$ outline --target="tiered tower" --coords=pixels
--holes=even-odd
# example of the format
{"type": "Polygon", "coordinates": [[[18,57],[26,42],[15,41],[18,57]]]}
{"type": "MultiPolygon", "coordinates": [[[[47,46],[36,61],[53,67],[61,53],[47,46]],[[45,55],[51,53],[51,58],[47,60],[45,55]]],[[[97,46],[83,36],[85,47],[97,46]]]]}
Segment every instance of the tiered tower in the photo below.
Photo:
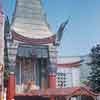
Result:
{"type": "MultiPolygon", "coordinates": [[[[12,42],[8,44],[8,51],[9,65],[11,70],[13,71],[15,70],[16,62],[16,56],[18,53],[18,49],[20,45],[20,44],[29,46],[29,45],[33,46],[37,46],[41,45],[42,47],[46,45],[48,48],[48,54],[47,52],[48,58],[47,57],[48,61],[47,67],[48,71],[48,78],[51,79],[47,82],[49,82],[49,87],[54,87],[56,84],[56,75],[55,77],[56,71],[56,46],[54,44],[56,39],[56,35],[50,31],[49,26],[48,26],[44,11],[43,12],[41,0],[16,0],[16,6],[15,11],[14,13],[12,22],[10,31],[11,37],[12,42]],[[51,80],[54,80],[54,83],[53,81],[51,85],[51,80]]],[[[41,57],[44,55],[42,54],[40,55],[42,55],[41,57]]],[[[37,52],[36,48],[35,51],[37,52]]],[[[44,70],[43,72],[45,73],[44,70]]]]}

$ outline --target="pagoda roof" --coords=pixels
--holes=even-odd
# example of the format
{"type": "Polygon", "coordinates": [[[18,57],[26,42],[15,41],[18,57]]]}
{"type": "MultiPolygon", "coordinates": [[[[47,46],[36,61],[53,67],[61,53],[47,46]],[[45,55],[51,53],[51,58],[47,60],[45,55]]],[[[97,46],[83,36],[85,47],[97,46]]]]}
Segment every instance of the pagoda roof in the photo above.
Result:
{"type": "Polygon", "coordinates": [[[41,0],[16,0],[16,5],[14,14],[11,26],[11,31],[15,32],[16,33],[20,36],[31,39],[42,39],[50,37],[52,37],[54,34],[50,31],[49,26],[47,22],[46,17],[42,8],[42,5],[41,0]]]}
{"type": "Polygon", "coordinates": [[[15,32],[16,31],[11,31],[13,39],[19,41],[20,41],[26,44],[28,44],[32,45],[30,44],[34,45],[47,44],[55,43],[55,41],[56,35],[52,35],[52,36],[45,38],[40,39],[42,38],[32,38],[26,37],[15,32]]]}

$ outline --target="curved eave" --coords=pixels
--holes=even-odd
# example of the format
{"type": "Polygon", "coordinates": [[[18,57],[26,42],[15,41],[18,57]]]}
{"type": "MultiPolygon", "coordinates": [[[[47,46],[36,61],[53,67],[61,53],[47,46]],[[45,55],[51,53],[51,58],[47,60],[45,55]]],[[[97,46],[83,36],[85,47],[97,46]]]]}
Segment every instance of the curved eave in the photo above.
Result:
{"type": "Polygon", "coordinates": [[[73,67],[79,67],[80,66],[82,61],[75,61],[77,62],[67,63],[61,63],[57,64],[57,67],[66,67],[64,68],[68,67],[66,68],[73,67]]]}
{"type": "Polygon", "coordinates": [[[11,31],[12,35],[12,38],[15,40],[23,42],[27,44],[37,45],[44,44],[48,44],[55,43],[55,41],[56,35],[53,35],[49,37],[41,39],[38,38],[38,39],[31,38],[25,37],[17,33],[13,30],[11,31]]]}
{"type": "Polygon", "coordinates": [[[78,67],[82,64],[57,64],[57,67],[69,68],[72,67],[78,67]]]}

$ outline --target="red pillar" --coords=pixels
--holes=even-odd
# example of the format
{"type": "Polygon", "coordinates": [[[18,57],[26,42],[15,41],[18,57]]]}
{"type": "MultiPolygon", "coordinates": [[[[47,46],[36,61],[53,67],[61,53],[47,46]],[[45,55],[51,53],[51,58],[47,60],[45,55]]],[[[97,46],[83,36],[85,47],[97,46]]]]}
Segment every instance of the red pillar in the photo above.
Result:
{"type": "MultiPolygon", "coordinates": [[[[49,74],[48,77],[48,87],[51,88],[56,88],[56,75],[54,74],[49,74]]],[[[50,100],[55,100],[55,98],[53,97],[51,97],[50,100]]]]}
{"type": "MultiPolygon", "coordinates": [[[[48,70],[48,87],[50,88],[54,88],[52,89],[56,88],[56,67],[49,67],[48,70]]],[[[50,97],[50,100],[55,100],[55,98],[54,97],[50,97]]]]}
{"type": "Polygon", "coordinates": [[[48,87],[51,88],[56,88],[56,74],[49,74],[48,77],[48,87]]]}
{"type": "Polygon", "coordinates": [[[7,100],[11,100],[14,99],[15,93],[15,76],[14,72],[10,72],[9,76],[8,77],[8,83],[7,96],[7,100]]]}
{"type": "MultiPolygon", "coordinates": [[[[56,88],[56,75],[54,74],[49,74],[48,77],[48,87],[51,88],[56,88]]],[[[55,100],[55,98],[53,97],[51,97],[50,100],[55,100]]]]}

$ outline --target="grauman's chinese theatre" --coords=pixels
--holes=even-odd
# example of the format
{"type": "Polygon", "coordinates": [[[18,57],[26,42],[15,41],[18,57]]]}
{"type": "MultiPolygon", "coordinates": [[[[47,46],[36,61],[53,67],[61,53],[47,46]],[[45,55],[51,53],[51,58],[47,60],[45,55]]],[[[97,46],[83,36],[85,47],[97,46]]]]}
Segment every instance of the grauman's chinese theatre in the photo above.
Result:
{"type": "Polygon", "coordinates": [[[52,32],[51,31],[49,26],[44,12],[42,8],[42,5],[41,0],[16,0],[16,4],[15,9],[13,16],[12,21],[10,28],[10,32],[6,34],[7,49],[8,59],[9,62],[8,63],[9,69],[11,73],[9,77],[8,76],[8,81],[7,100],[11,100],[15,94],[22,93],[29,93],[33,90],[51,88],[56,88],[56,63],[57,53],[56,46],[60,44],[59,43],[61,39],[63,31],[65,27],[68,23],[68,20],[61,24],[56,34],[52,32]],[[15,73],[16,83],[14,80],[14,76],[13,72],[15,73]],[[14,83],[15,85],[15,86],[13,85],[14,83]]]}
{"type": "Polygon", "coordinates": [[[70,97],[73,96],[85,95],[90,96],[95,96],[99,95],[92,92],[87,88],[85,87],[78,87],[60,88],[56,88],[56,84],[57,58],[57,46],[59,46],[63,31],[69,20],[67,20],[61,24],[57,32],[58,33],[55,33],[51,32],[50,28],[47,22],[47,19],[44,12],[42,8],[42,4],[41,0],[16,0],[16,4],[15,9],[10,27],[10,32],[5,32],[4,35],[5,39],[6,49],[7,64],[8,67],[10,72],[8,79],[7,96],[7,100],[14,100],[12,99],[19,100],[45,100],[49,99],[52,100],[56,100],[56,96],[57,97],[61,96],[65,96],[65,98],[58,98],[57,100],[70,100],[70,97]]]}

